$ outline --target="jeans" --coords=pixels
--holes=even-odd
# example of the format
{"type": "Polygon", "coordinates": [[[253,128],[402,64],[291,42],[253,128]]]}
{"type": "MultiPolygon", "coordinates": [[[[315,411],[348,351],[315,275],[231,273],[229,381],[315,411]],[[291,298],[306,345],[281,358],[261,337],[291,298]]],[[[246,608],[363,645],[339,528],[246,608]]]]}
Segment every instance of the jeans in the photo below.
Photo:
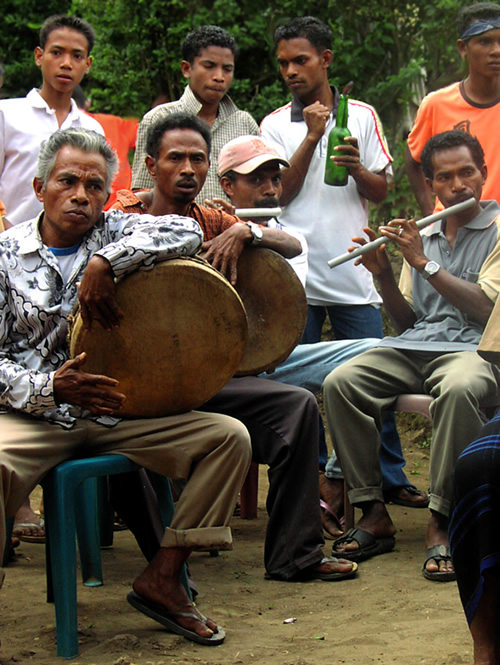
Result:
{"type": "MultiPolygon", "coordinates": [[[[333,343],[337,345],[350,339],[353,344],[369,343],[368,347],[358,346],[359,350],[349,353],[349,349],[344,347],[332,366],[331,370],[341,363],[373,346],[376,342],[372,339],[358,339],[363,337],[380,339],[383,335],[381,311],[373,305],[338,305],[326,306],[308,305],[308,317],[301,344],[298,349],[302,346],[310,347],[314,343],[325,344],[320,342],[323,324],[327,313],[336,339],[333,343]]],[[[403,456],[394,414],[387,413],[381,432],[381,444],[380,457],[383,479],[383,490],[411,485],[403,470],[406,463],[403,456]]],[[[326,465],[325,475],[330,478],[342,478],[343,475],[334,452],[326,465]]],[[[298,383],[294,385],[308,386],[298,383]]],[[[322,376],[322,383],[326,376],[322,376]]]]}

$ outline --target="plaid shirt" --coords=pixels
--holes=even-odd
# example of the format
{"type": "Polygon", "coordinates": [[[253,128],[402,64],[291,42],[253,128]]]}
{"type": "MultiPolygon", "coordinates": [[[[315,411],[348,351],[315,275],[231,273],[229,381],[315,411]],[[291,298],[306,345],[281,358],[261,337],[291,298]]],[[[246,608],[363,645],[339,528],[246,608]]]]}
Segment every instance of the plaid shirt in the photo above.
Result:
{"type": "MultiPolygon", "coordinates": [[[[258,135],[259,129],[255,121],[247,112],[239,110],[229,96],[225,95],[219,104],[218,115],[211,128],[212,140],[212,145],[210,157],[211,164],[206,181],[196,200],[202,203],[205,198],[212,199],[216,197],[225,199],[226,197],[219,183],[217,172],[218,155],[223,146],[229,141],[239,136],[251,134],[258,135]]],[[[159,120],[169,114],[182,111],[197,115],[201,109],[202,105],[196,98],[188,85],[179,100],[167,103],[151,110],[143,118],[138,128],[136,150],[134,158],[132,176],[132,189],[137,190],[153,188],[154,182],[148,172],[145,164],[147,136],[148,130],[154,122],[159,120]]]]}
{"type": "MultiPolygon", "coordinates": [[[[204,237],[204,241],[211,240],[225,231],[233,225],[242,221],[238,218],[220,210],[204,207],[192,202],[188,207],[185,216],[193,219],[198,222],[203,232],[204,237]]],[[[119,190],[117,193],[117,199],[112,208],[127,213],[145,214],[147,211],[146,205],[137,197],[135,193],[129,190],[119,190]]]]}

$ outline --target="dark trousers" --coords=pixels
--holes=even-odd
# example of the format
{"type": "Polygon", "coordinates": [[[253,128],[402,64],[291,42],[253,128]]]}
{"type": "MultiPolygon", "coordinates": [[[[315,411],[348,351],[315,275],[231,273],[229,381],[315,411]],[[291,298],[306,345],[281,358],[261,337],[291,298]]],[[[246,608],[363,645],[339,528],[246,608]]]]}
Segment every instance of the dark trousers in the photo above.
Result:
{"type": "Polygon", "coordinates": [[[200,409],[230,415],[241,421],[250,432],[252,447],[252,458],[256,463],[269,465],[269,489],[266,506],[269,516],[265,547],[265,565],[267,572],[274,576],[289,579],[306,567],[319,563],[323,555],[321,549],[324,544],[319,504],[318,463],[318,432],[319,414],[315,396],[306,390],[256,377],[242,377],[233,379],[213,398],[200,409]]]}

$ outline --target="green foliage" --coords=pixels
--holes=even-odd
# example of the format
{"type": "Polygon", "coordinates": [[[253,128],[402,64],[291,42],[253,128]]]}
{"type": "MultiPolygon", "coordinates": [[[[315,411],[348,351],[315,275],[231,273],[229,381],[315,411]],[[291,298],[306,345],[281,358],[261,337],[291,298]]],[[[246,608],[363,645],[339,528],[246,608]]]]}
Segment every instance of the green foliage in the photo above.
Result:
{"type": "Polygon", "coordinates": [[[40,86],[41,82],[40,72],[34,62],[33,52],[38,43],[38,32],[45,18],[54,14],[67,12],[71,0],[2,0],[2,30],[0,34],[0,59],[5,66],[4,86],[1,91],[2,97],[13,97],[24,96],[31,88],[40,86]]]}

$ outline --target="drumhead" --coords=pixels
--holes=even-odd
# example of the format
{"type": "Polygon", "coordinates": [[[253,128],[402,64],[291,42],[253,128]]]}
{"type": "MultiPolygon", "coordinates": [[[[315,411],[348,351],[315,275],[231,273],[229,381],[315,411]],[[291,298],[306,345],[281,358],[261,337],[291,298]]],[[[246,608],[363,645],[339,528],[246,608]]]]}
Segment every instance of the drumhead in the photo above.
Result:
{"type": "Polygon", "coordinates": [[[282,256],[266,248],[247,247],[242,253],[238,262],[238,275],[235,287],[241,298],[246,310],[248,321],[248,345],[235,375],[252,375],[271,370],[284,361],[300,341],[305,327],[307,316],[307,303],[304,289],[294,270],[282,256]]]}
{"type": "Polygon", "coordinates": [[[240,298],[229,282],[206,262],[191,258],[175,258],[158,263],[151,270],[138,270],[117,283],[116,291],[117,303],[125,314],[118,329],[106,332],[98,322],[94,322],[91,331],[84,330],[79,313],[73,318],[69,338],[71,358],[84,351],[89,355],[83,370],[88,372],[106,375],[118,379],[117,390],[128,397],[119,415],[129,417],[156,417],[188,411],[201,405],[218,392],[234,374],[243,356],[247,343],[248,330],[246,314],[240,298]]]}

